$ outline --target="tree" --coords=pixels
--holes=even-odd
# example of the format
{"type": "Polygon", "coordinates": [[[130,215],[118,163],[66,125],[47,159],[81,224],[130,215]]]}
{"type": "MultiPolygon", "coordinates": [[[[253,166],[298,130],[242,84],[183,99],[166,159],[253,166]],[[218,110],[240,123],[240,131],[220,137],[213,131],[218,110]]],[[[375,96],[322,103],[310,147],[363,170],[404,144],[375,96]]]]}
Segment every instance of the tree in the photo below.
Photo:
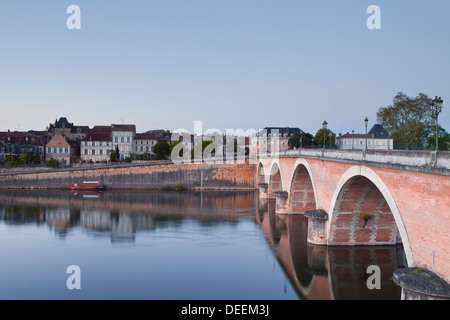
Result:
{"type": "Polygon", "coordinates": [[[116,145],[115,150],[115,157],[116,161],[119,161],[120,159],[120,153],[118,145],[116,145]]]}
{"type": "Polygon", "coordinates": [[[326,128],[322,128],[317,131],[315,136],[314,139],[319,147],[324,148],[330,147],[333,148],[335,147],[335,135],[330,129],[326,128]]]}
{"type": "MultiPolygon", "coordinates": [[[[182,142],[179,141],[175,141],[171,143],[170,146],[170,153],[172,156],[172,152],[175,147],[182,142]]],[[[184,149],[183,147],[180,151],[178,156],[181,157],[183,157],[183,153],[184,149]]]]}
{"type": "Polygon", "coordinates": [[[48,161],[46,165],[47,165],[47,167],[53,168],[57,168],[59,165],[58,161],[56,159],[52,159],[48,161]]]}
{"type": "MultiPolygon", "coordinates": [[[[446,150],[450,151],[450,133],[448,133],[445,129],[440,126],[438,126],[438,146],[439,150],[446,150]]],[[[436,148],[436,134],[435,132],[429,136],[428,143],[428,150],[435,150],[436,148]]]]}
{"type": "Polygon", "coordinates": [[[416,97],[410,97],[400,91],[393,99],[393,104],[386,107],[381,107],[377,113],[377,120],[392,136],[394,140],[394,148],[401,149],[424,149],[428,144],[430,136],[434,134],[435,130],[435,117],[433,107],[432,99],[425,94],[421,93],[416,97]]]}
{"type": "Polygon", "coordinates": [[[161,142],[157,142],[153,148],[153,151],[155,155],[155,159],[158,160],[165,160],[170,154],[170,147],[168,143],[160,141],[161,142]]]}
{"type": "Polygon", "coordinates": [[[313,139],[314,139],[313,135],[309,133],[297,133],[290,137],[288,141],[288,145],[292,148],[296,148],[297,149],[301,147],[311,147],[313,143],[313,139]]]}

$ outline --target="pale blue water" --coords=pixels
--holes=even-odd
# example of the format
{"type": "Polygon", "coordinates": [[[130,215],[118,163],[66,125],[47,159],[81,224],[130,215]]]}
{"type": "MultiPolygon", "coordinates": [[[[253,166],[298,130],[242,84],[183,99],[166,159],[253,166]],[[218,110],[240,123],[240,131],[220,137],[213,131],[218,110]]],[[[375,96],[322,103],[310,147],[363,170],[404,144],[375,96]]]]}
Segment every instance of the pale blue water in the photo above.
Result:
{"type": "MultiPolygon", "coordinates": [[[[270,212],[272,207],[261,208],[258,199],[253,192],[221,194],[217,193],[109,192],[99,195],[77,195],[66,192],[2,192],[0,198],[0,299],[96,299],[217,300],[283,300],[302,299],[305,292],[297,286],[301,281],[311,282],[314,276],[308,268],[307,245],[300,239],[288,234],[289,230],[299,230],[304,235],[306,224],[292,220],[280,220],[270,212]],[[81,290],[69,290],[65,283],[70,275],[65,271],[69,265],[79,265],[81,290]],[[290,246],[292,257],[283,256],[283,247],[293,239],[299,244],[290,246]],[[264,226],[264,222],[272,227],[271,232],[264,226]]],[[[389,287],[383,297],[401,297],[394,287],[389,287]]],[[[365,298],[362,294],[355,298],[365,298]]]]}

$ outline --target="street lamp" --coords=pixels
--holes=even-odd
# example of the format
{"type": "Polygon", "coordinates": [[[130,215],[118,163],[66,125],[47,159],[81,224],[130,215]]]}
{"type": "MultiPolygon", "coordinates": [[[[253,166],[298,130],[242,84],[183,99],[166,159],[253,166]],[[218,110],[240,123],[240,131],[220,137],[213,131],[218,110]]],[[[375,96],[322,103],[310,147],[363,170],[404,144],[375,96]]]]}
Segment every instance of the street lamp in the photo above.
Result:
{"type": "Polygon", "coordinates": [[[322,124],[324,131],[324,136],[323,149],[325,148],[326,138],[326,133],[327,125],[328,125],[327,121],[324,121],[322,124]]]}
{"type": "Polygon", "coordinates": [[[368,123],[369,121],[367,117],[364,119],[365,124],[366,134],[365,150],[367,150],[367,131],[368,123]]]}
{"type": "Polygon", "coordinates": [[[352,130],[352,151],[354,148],[354,130],[352,130]]]}
{"type": "Polygon", "coordinates": [[[440,96],[438,99],[437,95],[433,101],[432,101],[435,109],[436,123],[436,152],[438,149],[438,116],[440,112],[441,114],[442,109],[443,101],[440,96]]]}

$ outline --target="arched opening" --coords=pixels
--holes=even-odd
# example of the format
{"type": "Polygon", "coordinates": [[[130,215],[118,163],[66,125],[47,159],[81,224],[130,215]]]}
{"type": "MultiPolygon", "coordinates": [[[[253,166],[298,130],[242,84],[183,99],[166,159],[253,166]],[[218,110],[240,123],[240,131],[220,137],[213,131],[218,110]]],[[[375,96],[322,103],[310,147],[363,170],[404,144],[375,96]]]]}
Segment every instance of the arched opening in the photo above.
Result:
{"type": "Polygon", "coordinates": [[[384,196],[375,184],[365,176],[357,175],[349,179],[340,190],[334,206],[330,223],[328,242],[329,245],[394,245],[401,243],[401,240],[394,216],[384,196]]]}
{"type": "Polygon", "coordinates": [[[274,192],[282,191],[282,182],[280,170],[279,166],[275,163],[272,167],[271,169],[269,185],[269,195],[273,196],[274,192]]]}
{"type": "Polygon", "coordinates": [[[310,175],[307,169],[304,164],[299,164],[296,168],[292,178],[290,192],[289,194],[290,196],[289,202],[290,206],[290,213],[303,213],[308,210],[316,210],[316,205],[315,194],[314,189],[310,175]]]}
{"type": "Polygon", "coordinates": [[[257,185],[264,184],[265,182],[266,184],[265,179],[264,167],[261,161],[258,166],[257,175],[257,182],[256,180],[257,185]]]}

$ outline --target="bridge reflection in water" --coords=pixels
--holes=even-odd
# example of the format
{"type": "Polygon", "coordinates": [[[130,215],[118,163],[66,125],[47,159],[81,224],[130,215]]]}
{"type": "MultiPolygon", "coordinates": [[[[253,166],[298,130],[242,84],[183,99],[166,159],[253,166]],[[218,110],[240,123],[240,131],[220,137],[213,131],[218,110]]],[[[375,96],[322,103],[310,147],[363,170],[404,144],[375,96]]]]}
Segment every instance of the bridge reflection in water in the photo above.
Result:
{"type": "Polygon", "coordinates": [[[264,232],[268,243],[271,247],[278,261],[287,275],[300,298],[316,300],[374,300],[378,299],[387,300],[399,300],[401,296],[401,290],[392,280],[393,273],[396,269],[408,266],[402,246],[356,246],[351,247],[345,246],[318,246],[307,243],[308,219],[303,215],[281,215],[275,213],[276,201],[271,199],[257,199],[257,207],[256,220],[264,232]],[[380,267],[380,278],[381,290],[367,288],[367,281],[372,273],[367,273],[367,269],[371,264],[380,267]]]}
{"type": "Polygon", "coordinates": [[[275,214],[276,201],[267,199],[260,199],[257,192],[229,192],[225,193],[209,192],[190,193],[128,192],[96,194],[70,194],[66,192],[21,192],[5,191],[0,194],[0,220],[7,224],[37,224],[47,225],[60,237],[66,237],[71,230],[77,228],[94,237],[110,237],[112,243],[135,241],[137,232],[141,230],[152,230],[164,228],[169,224],[176,224],[188,219],[198,220],[202,225],[237,224],[240,219],[246,219],[259,225],[275,257],[300,299],[389,299],[400,300],[401,290],[392,280],[393,271],[407,265],[402,246],[391,246],[387,247],[373,246],[341,247],[317,246],[307,243],[308,220],[303,214],[289,215],[275,214]],[[369,276],[366,272],[369,265],[378,265],[381,270],[381,290],[368,290],[366,283],[369,276]]]}

